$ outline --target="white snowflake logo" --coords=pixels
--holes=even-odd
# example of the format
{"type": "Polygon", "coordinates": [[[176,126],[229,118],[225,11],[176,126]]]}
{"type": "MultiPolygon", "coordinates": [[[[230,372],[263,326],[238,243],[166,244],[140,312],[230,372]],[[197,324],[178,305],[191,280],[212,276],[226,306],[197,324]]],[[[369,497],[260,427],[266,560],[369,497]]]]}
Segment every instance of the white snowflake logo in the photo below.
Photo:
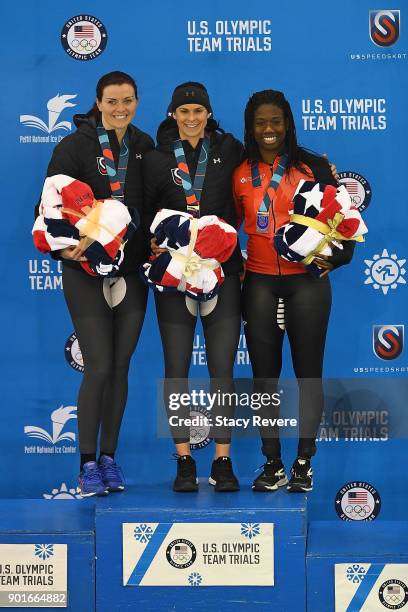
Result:
{"type": "Polygon", "coordinates": [[[190,585],[191,586],[200,586],[203,579],[201,575],[197,572],[192,572],[188,577],[188,581],[190,585]]]}
{"type": "Polygon", "coordinates": [[[389,289],[397,289],[398,284],[406,284],[404,276],[406,272],[404,265],[407,259],[398,259],[396,254],[389,255],[387,249],[384,249],[381,255],[375,254],[371,260],[364,260],[367,267],[365,270],[366,279],[364,284],[372,285],[375,290],[381,289],[384,295],[387,295],[389,289]]]}
{"type": "Polygon", "coordinates": [[[141,524],[135,528],[134,531],[134,535],[135,539],[141,543],[148,543],[151,538],[153,534],[153,529],[149,526],[145,524],[141,524]]]}
{"type": "Polygon", "coordinates": [[[255,537],[260,534],[260,527],[259,523],[242,523],[241,526],[241,534],[250,539],[254,538],[255,537]]]}
{"type": "Polygon", "coordinates": [[[43,560],[45,560],[54,555],[54,551],[53,546],[52,544],[39,544],[35,545],[35,555],[39,557],[43,560]]]}
{"type": "Polygon", "coordinates": [[[346,576],[348,580],[355,584],[361,582],[364,578],[366,574],[366,570],[364,567],[357,564],[352,564],[354,565],[349,566],[346,571],[346,576]]]}
{"type": "Polygon", "coordinates": [[[44,493],[42,498],[49,499],[71,499],[69,500],[76,499],[83,499],[81,494],[77,493],[76,488],[68,488],[65,482],[63,482],[58,490],[58,488],[53,488],[50,494],[44,493]]]}

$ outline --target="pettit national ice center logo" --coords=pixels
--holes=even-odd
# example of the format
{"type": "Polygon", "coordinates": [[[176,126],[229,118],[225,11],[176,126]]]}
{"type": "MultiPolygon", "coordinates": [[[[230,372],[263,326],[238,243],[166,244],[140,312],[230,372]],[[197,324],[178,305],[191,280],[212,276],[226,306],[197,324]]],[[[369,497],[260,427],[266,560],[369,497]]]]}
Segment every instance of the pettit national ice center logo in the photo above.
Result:
{"type": "Polygon", "coordinates": [[[76,104],[69,101],[77,97],[77,94],[67,94],[61,95],[59,94],[48,100],[47,105],[48,114],[47,123],[42,119],[33,115],[20,115],[20,123],[26,126],[35,128],[45,133],[50,134],[58,130],[70,131],[72,126],[71,122],[66,120],[58,121],[61,114],[65,109],[76,106],[76,104]]]}
{"type": "Polygon", "coordinates": [[[72,445],[76,442],[76,433],[71,431],[62,431],[69,420],[77,418],[76,412],[77,408],[74,406],[64,406],[62,405],[51,413],[52,430],[51,434],[44,428],[34,425],[28,425],[24,427],[24,433],[29,437],[38,439],[47,442],[47,446],[34,445],[32,446],[25,446],[24,452],[27,454],[34,453],[48,453],[52,454],[63,453],[76,453],[76,447],[72,445]],[[58,446],[57,445],[62,442],[67,442],[71,444],[58,446]]]}

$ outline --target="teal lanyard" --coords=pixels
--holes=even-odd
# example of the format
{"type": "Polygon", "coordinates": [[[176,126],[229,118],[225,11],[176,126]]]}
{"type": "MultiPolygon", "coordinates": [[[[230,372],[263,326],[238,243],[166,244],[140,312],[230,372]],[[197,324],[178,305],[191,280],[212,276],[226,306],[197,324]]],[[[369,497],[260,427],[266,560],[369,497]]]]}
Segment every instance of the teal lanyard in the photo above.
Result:
{"type": "MultiPolygon", "coordinates": [[[[283,154],[264,194],[256,216],[256,229],[258,233],[267,233],[269,230],[269,211],[272,201],[275,196],[286,169],[288,157],[288,154],[283,154]],[[272,199],[269,192],[272,191],[272,199]]],[[[252,186],[257,189],[262,187],[258,161],[251,162],[251,168],[252,186]]]]}
{"type": "Polygon", "coordinates": [[[179,139],[174,141],[174,153],[177,163],[179,172],[187,203],[187,211],[196,217],[200,217],[200,201],[208,162],[209,144],[208,138],[204,138],[200,149],[199,158],[195,175],[194,182],[192,182],[188,166],[186,159],[182,141],[179,139]]]}
{"type": "Polygon", "coordinates": [[[111,189],[112,197],[121,201],[124,199],[124,187],[129,157],[129,140],[127,132],[126,132],[121,145],[118,164],[118,168],[115,167],[114,159],[107,132],[103,126],[97,126],[97,132],[102,151],[104,158],[111,189]]]}

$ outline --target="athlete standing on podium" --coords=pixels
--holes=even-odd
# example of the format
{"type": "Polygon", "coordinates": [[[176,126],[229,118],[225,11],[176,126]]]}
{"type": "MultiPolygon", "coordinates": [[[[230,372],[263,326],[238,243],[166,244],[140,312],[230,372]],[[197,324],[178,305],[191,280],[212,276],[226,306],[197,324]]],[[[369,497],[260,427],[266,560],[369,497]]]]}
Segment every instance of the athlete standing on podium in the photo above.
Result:
{"type": "MultiPolygon", "coordinates": [[[[157,149],[146,156],[144,166],[146,224],[150,225],[156,212],[163,208],[187,212],[188,202],[177,170],[180,166],[175,144],[181,142],[192,185],[196,188],[195,174],[205,175],[199,205],[198,216],[216,215],[235,227],[236,221],[232,191],[232,173],[242,159],[242,145],[230,134],[224,133],[213,118],[211,105],[206,88],[201,83],[187,82],[177,86],[173,93],[168,117],[159,127],[157,137],[157,149]]],[[[239,340],[241,315],[240,298],[241,253],[238,245],[229,260],[222,265],[225,279],[216,298],[199,306],[205,339],[207,362],[210,378],[222,379],[222,383],[231,391],[234,361],[239,340]]],[[[172,379],[187,379],[191,360],[197,315],[197,303],[178,292],[155,292],[156,309],[164,353],[165,367],[165,397],[169,396],[170,391],[187,391],[189,387],[172,379]]],[[[172,431],[177,453],[177,476],[172,487],[176,492],[198,491],[195,460],[191,457],[189,427],[172,431]]],[[[214,485],[216,491],[238,491],[239,484],[234,474],[229,456],[230,444],[230,432],[215,432],[216,452],[211,471],[210,483],[214,485]]],[[[163,252],[152,239],[152,250],[155,255],[163,252]]]]}
{"type": "MultiPolygon", "coordinates": [[[[103,495],[110,491],[122,491],[125,485],[121,471],[114,459],[123,414],[127,397],[129,364],[140,334],[146,309],[147,289],[139,276],[139,266],[147,257],[147,240],[139,228],[125,247],[125,255],[116,279],[93,277],[83,271],[79,262],[84,260],[81,245],[57,251],[57,258],[63,261],[63,284],[64,294],[83,356],[85,369],[78,399],[78,424],[81,459],[79,482],[79,492],[84,496],[103,495]],[[95,461],[99,436],[100,460],[95,461]]],[[[116,70],[101,77],[96,88],[96,101],[90,113],[74,116],[77,131],[64,138],[54,151],[48,167],[47,176],[64,174],[88,184],[93,191],[96,199],[117,198],[128,206],[142,210],[142,158],[145,152],[154,148],[152,138],[131,124],[138,103],[136,83],[132,77],[116,70]]]]}
{"type": "MultiPolygon", "coordinates": [[[[333,256],[318,256],[313,261],[323,270],[319,278],[312,277],[303,264],[286,261],[277,254],[272,239],[277,230],[289,220],[289,210],[295,191],[300,179],[337,185],[327,160],[298,146],[292,111],[284,95],[280,91],[264,90],[252,95],[245,109],[245,147],[246,159],[234,173],[234,191],[238,220],[243,220],[248,238],[246,272],[243,287],[243,316],[248,349],[255,379],[267,379],[278,380],[281,371],[284,331],[278,324],[277,316],[279,297],[284,300],[286,330],[290,345],[294,370],[299,383],[299,404],[300,435],[297,457],[293,464],[289,484],[281,458],[281,450],[278,430],[261,426],[262,451],[267,459],[262,472],[251,487],[257,491],[270,491],[287,484],[288,491],[311,491],[313,486],[311,460],[316,451],[315,440],[323,409],[322,369],[326,334],[331,306],[331,291],[328,272],[351,260],[354,248],[353,241],[343,242],[343,250],[333,247],[333,256]]],[[[258,385],[264,385],[267,381],[259,381],[258,385]]]]}

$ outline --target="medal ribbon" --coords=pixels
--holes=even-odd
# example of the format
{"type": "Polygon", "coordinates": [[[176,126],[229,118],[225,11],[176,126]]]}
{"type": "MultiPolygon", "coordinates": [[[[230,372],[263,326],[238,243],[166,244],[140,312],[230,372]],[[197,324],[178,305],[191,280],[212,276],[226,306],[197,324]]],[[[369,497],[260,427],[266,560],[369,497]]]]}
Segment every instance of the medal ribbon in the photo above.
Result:
{"type": "MultiPolygon", "coordinates": [[[[275,196],[280,183],[286,168],[288,157],[285,153],[280,159],[278,166],[273,174],[269,184],[265,193],[258,211],[263,214],[268,213],[272,201],[275,196]],[[272,190],[272,199],[270,196],[269,191],[272,190]]],[[[251,165],[252,184],[254,188],[262,187],[258,162],[254,161],[251,165]]]]}
{"type": "Polygon", "coordinates": [[[195,175],[194,182],[192,182],[182,142],[180,139],[174,141],[174,153],[177,163],[179,172],[187,203],[187,211],[195,217],[200,217],[200,201],[208,162],[209,144],[208,138],[204,138],[202,143],[195,175]]]}
{"type": "Polygon", "coordinates": [[[127,132],[126,132],[122,142],[119,155],[118,167],[116,170],[114,159],[107,132],[103,126],[97,126],[98,139],[100,143],[102,152],[105,162],[107,172],[110,183],[112,198],[116,199],[123,202],[124,196],[124,187],[129,157],[129,140],[127,132]]]}

